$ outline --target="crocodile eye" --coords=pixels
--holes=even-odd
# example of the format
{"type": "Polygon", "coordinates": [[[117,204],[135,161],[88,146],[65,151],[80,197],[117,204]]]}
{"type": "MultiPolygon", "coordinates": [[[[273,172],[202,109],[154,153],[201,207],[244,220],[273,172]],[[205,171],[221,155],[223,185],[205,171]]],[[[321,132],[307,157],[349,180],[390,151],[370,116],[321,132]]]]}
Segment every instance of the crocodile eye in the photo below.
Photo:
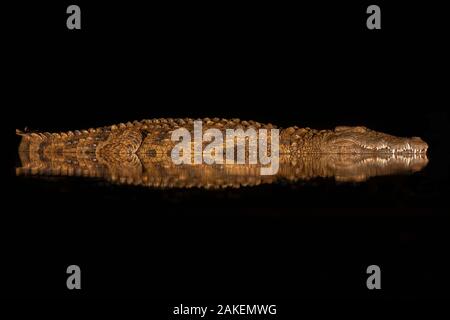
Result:
{"type": "Polygon", "coordinates": [[[363,133],[367,132],[367,128],[363,126],[358,126],[351,129],[353,130],[351,131],[359,133],[363,133]]]}
{"type": "Polygon", "coordinates": [[[340,132],[345,131],[359,133],[363,133],[367,132],[367,128],[363,126],[349,127],[351,126],[339,126],[335,127],[335,132],[340,132]]]}
{"type": "Polygon", "coordinates": [[[350,129],[352,127],[346,126],[336,126],[335,129],[336,132],[345,131],[350,129]]]}

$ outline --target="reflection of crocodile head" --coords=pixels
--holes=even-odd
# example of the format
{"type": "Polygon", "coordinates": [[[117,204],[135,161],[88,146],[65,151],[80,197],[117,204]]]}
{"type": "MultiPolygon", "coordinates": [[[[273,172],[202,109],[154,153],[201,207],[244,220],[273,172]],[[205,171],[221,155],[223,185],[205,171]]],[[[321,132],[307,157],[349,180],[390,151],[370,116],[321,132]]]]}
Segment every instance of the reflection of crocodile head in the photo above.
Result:
{"type": "Polygon", "coordinates": [[[427,165],[428,161],[427,156],[423,154],[416,155],[406,154],[401,155],[383,154],[374,155],[368,154],[333,154],[328,155],[324,155],[320,160],[324,166],[328,166],[329,171],[336,181],[347,182],[362,182],[367,180],[371,177],[404,174],[409,174],[420,171],[427,165]]]}
{"type": "Polygon", "coordinates": [[[208,165],[204,164],[196,165],[174,165],[170,158],[152,157],[147,157],[140,159],[134,154],[130,154],[120,161],[107,161],[100,159],[95,161],[88,159],[72,159],[68,157],[56,157],[52,159],[32,158],[20,152],[22,167],[15,168],[18,175],[63,176],[78,176],[104,179],[114,183],[145,186],[159,188],[188,188],[192,187],[211,188],[217,188],[251,186],[268,183],[275,183],[281,180],[292,182],[317,178],[333,178],[337,181],[348,182],[361,182],[376,176],[414,173],[424,168],[428,162],[426,155],[395,155],[389,154],[383,155],[357,154],[308,154],[292,159],[288,156],[281,156],[280,161],[280,167],[277,175],[271,176],[260,176],[260,165],[208,165]]]}

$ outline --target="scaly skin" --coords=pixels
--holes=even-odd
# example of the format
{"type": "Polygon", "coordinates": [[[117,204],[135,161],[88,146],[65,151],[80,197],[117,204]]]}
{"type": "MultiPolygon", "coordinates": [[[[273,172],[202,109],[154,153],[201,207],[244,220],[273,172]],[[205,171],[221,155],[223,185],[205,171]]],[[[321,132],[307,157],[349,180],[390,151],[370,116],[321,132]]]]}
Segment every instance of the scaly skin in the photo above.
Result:
{"type": "MultiPolygon", "coordinates": [[[[192,132],[194,119],[179,119],[163,118],[136,122],[80,131],[57,133],[24,133],[18,130],[17,133],[23,137],[19,150],[43,155],[66,154],[120,158],[120,155],[129,154],[162,156],[168,154],[177,142],[171,141],[171,135],[174,130],[180,128],[185,128],[192,132]]],[[[307,153],[396,153],[410,153],[425,154],[429,146],[419,137],[408,138],[402,138],[378,132],[362,127],[337,127],[333,130],[315,130],[308,128],[289,127],[280,131],[280,154],[290,154],[294,156],[307,153]]],[[[241,121],[237,119],[228,120],[216,118],[212,119],[206,118],[202,121],[204,130],[215,128],[220,130],[224,133],[225,129],[240,129],[246,130],[250,128],[259,129],[271,129],[276,127],[271,124],[262,124],[252,121],[241,121]]]]}
{"type": "MultiPolygon", "coordinates": [[[[152,119],[80,131],[57,133],[25,133],[18,130],[17,134],[23,137],[18,150],[23,166],[17,169],[17,175],[35,174],[46,175],[79,175],[105,178],[111,181],[151,186],[172,186],[185,187],[189,186],[216,187],[250,185],[273,182],[281,178],[293,181],[300,179],[306,180],[316,177],[333,177],[341,181],[363,181],[372,176],[404,172],[414,172],[424,167],[428,161],[426,155],[428,145],[419,138],[401,138],[359,127],[338,127],[333,130],[315,130],[307,128],[290,127],[280,130],[280,171],[275,177],[269,176],[263,177],[258,174],[260,165],[174,165],[169,154],[176,143],[170,140],[174,129],[183,128],[193,131],[194,119],[152,119]]],[[[262,124],[252,121],[248,121],[202,118],[203,130],[217,128],[224,133],[225,129],[271,129],[276,127],[270,124],[262,124]]]]}

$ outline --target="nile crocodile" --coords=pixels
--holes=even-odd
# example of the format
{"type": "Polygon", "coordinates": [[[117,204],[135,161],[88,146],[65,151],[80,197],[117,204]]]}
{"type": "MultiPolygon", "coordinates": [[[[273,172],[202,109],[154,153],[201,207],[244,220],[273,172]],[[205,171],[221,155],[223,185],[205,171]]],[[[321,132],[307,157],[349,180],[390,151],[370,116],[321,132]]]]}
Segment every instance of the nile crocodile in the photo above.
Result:
{"type": "MultiPolygon", "coordinates": [[[[251,185],[273,182],[282,179],[293,181],[318,177],[333,177],[341,181],[363,181],[370,177],[374,176],[421,170],[428,162],[426,155],[428,145],[418,137],[402,138],[360,127],[337,127],[332,130],[316,130],[308,128],[290,127],[280,130],[279,138],[280,170],[275,176],[259,176],[258,171],[260,165],[254,164],[174,165],[169,154],[176,144],[170,137],[175,129],[185,128],[192,133],[195,119],[171,119],[165,118],[131,122],[93,129],[57,133],[16,131],[22,138],[19,147],[19,153],[22,164],[16,171],[18,175],[76,175],[103,178],[114,182],[161,187],[217,187],[251,185]]],[[[227,129],[275,129],[274,125],[236,119],[202,119],[203,130],[214,128],[223,131],[227,129]]]]}

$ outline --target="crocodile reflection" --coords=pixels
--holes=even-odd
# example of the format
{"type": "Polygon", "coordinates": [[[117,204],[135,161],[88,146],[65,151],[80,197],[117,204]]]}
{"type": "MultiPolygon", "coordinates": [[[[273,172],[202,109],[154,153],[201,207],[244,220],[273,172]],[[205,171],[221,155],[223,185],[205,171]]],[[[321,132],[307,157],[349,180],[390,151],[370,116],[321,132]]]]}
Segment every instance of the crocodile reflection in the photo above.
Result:
{"type": "Polygon", "coordinates": [[[403,155],[387,154],[309,154],[292,158],[288,155],[281,155],[279,171],[276,175],[260,176],[260,165],[238,164],[210,165],[205,164],[191,165],[184,164],[180,165],[173,164],[170,157],[165,158],[157,157],[140,157],[136,154],[123,155],[119,158],[106,158],[72,157],[64,154],[47,157],[40,155],[21,152],[20,156],[21,166],[16,168],[16,174],[20,176],[76,176],[101,179],[117,184],[142,186],[156,188],[235,188],[275,183],[282,181],[294,183],[298,181],[309,181],[316,178],[329,178],[341,182],[363,182],[373,177],[390,175],[409,174],[422,170],[427,164],[428,160],[426,154],[407,154],[403,155]]]}

